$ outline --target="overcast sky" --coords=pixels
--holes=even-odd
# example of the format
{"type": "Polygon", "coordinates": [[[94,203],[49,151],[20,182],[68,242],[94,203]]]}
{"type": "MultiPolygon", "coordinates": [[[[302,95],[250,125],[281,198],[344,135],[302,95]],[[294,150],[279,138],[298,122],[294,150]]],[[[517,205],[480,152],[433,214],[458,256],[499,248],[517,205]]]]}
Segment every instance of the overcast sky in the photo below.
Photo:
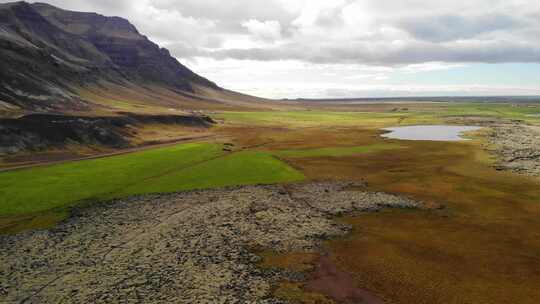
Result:
{"type": "Polygon", "coordinates": [[[540,95],[540,0],[273,0],[41,0],[66,9],[90,11],[127,18],[152,40],[165,47],[184,64],[223,87],[261,96],[277,98],[316,97],[416,96],[443,95],[540,95]]]}

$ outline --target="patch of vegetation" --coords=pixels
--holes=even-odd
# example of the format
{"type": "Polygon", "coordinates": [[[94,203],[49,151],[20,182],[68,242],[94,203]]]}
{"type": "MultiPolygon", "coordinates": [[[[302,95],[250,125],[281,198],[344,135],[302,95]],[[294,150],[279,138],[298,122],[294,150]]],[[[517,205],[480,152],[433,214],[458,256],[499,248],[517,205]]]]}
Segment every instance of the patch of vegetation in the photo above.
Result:
{"type": "Polygon", "coordinates": [[[404,147],[396,144],[389,144],[383,143],[381,144],[374,144],[365,146],[351,147],[340,147],[324,148],[314,149],[292,150],[285,150],[274,152],[274,154],[281,157],[292,158],[315,157],[333,157],[348,156],[357,154],[368,153],[372,153],[380,151],[391,150],[404,147]]]}
{"type": "Polygon", "coordinates": [[[399,113],[377,113],[355,112],[329,112],[307,111],[290,111],[288,112],[224,112],[213,116],[219,120],[224,120],[229,123],[234,124],[241,124],[267,126],[286,126],[307,127],[342,126],[383,126],[389,124],[396,123],[407,114],[399,113]]]}
{"type": "Polygon", "coordinates": [[[298,252],[292,252],[285,254],[281,254],[277,252],[269,250],[265,250],[257,253],[258,256],[262,259],[257,265],[262,268],[271,269],[271,268],[286,269],[296,272],[305,272],[314,270],[314,267],[317,261],[321,254],[316,253],[298,252]]]}
{"type": "Polygon", "coordinates": [[[294,303],[309,304],[333,304],[336,302],[322,294],[311,292],[305,291],[302,283],[282,282],[278,286],[274,292],[274,296],[281,299],[294,303]]]}

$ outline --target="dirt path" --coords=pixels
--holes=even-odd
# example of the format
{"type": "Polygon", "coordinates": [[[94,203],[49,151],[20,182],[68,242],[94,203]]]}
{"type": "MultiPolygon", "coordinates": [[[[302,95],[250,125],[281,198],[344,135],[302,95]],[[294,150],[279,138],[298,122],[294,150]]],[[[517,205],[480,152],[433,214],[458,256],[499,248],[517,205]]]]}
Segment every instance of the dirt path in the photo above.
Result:
{"type": "MultiPolygon", "coordinates": [[[[260,269],[254,265],[261,259],[251,252],[253,248],[273,250],[279,252],[304,251],[318,251],[322,239],[342,235],[350,231],[347,226],[336,224],[332,219],[333,215],[358,210],[376,210],[383,207],[418,208],[419,203],[394,195],[346,190],[351,183],[309,183],[284,186],[252,186],[218,190],[196,191],[175,194],[134,197],[76,211],[71,218],[53,229],[0,237],[0,302],[5,303],[228,303],[283,303],[271,297],[271,286],[282,279],[299,280],[304,275],[287,273],[276,269],[260,269]]],[[[355,292],[355,297],[366,296],[355,292]]]]}
{"type": "Polygon", "coordinates": [[[306,290],[309,291],[321,292],[341,303],[348,304],[384,304],[383,300],[371,293],[358,287],[353,283],[353,279],[351,275],[337,268],[331,260],[328,257],[324,256],[319,260],[311,279],[306,285],[306,290]]]}

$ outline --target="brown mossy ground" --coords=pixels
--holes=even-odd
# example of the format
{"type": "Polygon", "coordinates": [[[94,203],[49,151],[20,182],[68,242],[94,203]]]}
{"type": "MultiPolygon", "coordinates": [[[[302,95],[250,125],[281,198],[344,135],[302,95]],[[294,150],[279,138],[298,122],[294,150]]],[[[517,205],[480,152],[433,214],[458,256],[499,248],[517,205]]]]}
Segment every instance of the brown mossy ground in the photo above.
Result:
{"type": "Polygon", "coordinates": [[[0,217],[0,234],[13,234],[25,231],[32,230],[46,229],[52,227],[57,224],[61,221],[66,218],[67,214],[67,210],[51,210],[53,211],[43,212],[18,216],[0,217]]]}
{"type": "MultiPolygon", "coordinates": [[[[288,163],[301,170],[309,179],[366,180],[369,190],[402,194],[426,203],[428,210],[400,211],[392,210],[345,217],[339,220],[353,226],[353,233],[346,238],[326,242],[325,248],[333,262],[351,274],[358,286],[374,292],[391,303],[537,303],[540,298],[540,219],[540,180],[497,171],[493,167],[493,159],[483,148],[484,143],[478,137],[475,141],[454,143],[399,141],[406,148],[375,153],[338,157],[318,157],[286,159],[288,163]]],[[[378,137],[378,131],[366,129],[329,129],[324,130],[298,129],[285,133],[272,129],[259,129],[251,135],[243,130],[243,140],[253,145],[258,140],[269,142],[264,149],[280,149],[337,145],[356,145],[398,141],[384,140],[378,137]]],[[[321,299],[309,292],[301,293],[301,284],[284,283],[277,288],[276,295],[301,303],[320,303],[321,299]]],[[[307,257],[297,254],[266,258],[265,266],[295,269],[294,260],[304,266],[307,257]]]]}

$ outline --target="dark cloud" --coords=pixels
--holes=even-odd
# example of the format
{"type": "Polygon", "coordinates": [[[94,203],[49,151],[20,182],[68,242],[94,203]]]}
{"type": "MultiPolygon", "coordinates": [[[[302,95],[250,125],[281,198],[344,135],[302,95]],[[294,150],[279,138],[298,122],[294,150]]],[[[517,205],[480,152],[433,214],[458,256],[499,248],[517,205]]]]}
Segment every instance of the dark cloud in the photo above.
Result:
{"type": "Polygon", "coordinates": [[[234,0],[228,1],[214,0],[41,0],[54,5],[73,10],[94,11],[107,15],[117,15],[127,18],[139,28],[140,32],[161,44],[171,49],[172,54],[180,58],[204,57],[218,59],[243,59],[266,61],[291,59],[313,63],[354,63],[378,65],[410,64],[435,61],[448,62],[540,62],[540,17],[540,2],[531,2],[524,6],[524,0],[471,0],[467,1],[389,0],[336,0],[331,2],[322,0],[234,0]]]}

